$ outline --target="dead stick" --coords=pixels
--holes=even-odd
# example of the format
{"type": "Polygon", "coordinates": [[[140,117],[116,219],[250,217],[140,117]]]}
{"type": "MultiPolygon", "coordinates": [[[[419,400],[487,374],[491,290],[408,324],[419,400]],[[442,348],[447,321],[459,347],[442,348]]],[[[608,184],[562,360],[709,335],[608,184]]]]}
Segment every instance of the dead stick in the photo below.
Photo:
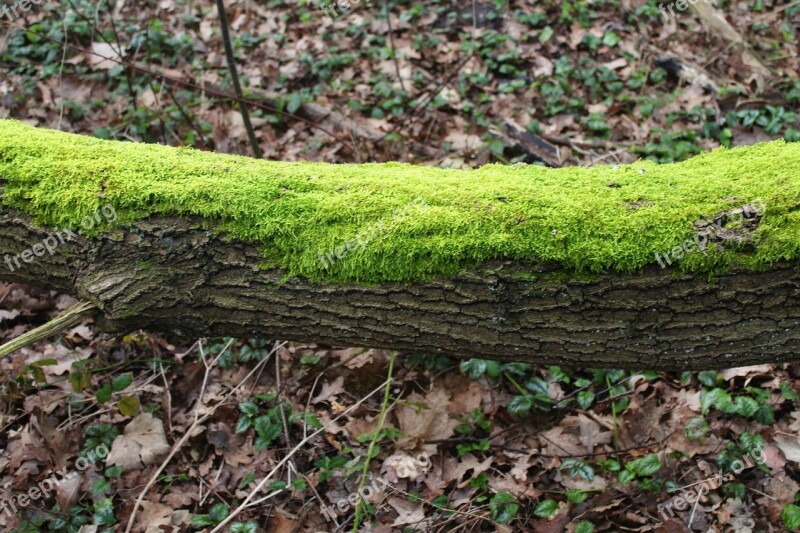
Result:
{"type": "Polygon", "coordinates": [[[54,319],[32,330],[1,346],[0,347],[0,358],[5,356],[36,342],[55,335],[79,323],[94,313],[96,307],[90,302],[82,301],[67,310],[54,319]]]}

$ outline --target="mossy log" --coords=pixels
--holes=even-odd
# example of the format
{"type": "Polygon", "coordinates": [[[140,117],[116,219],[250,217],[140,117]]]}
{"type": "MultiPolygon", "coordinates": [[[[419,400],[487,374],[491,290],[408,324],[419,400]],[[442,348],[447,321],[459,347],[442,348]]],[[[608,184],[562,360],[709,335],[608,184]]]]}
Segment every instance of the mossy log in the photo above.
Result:
{"type": "Polygon", "coordinates": [[[140,328],[189,336],[262,337],[398,349],[413,352],[558,364],[656,369],[697,369],[784,361],[800,357],[800,145],[775,142],[707,153],[683,163],[551,169],[534,166],[491,165],[475,170],[453,170],[398,164],[343,165],[275,162],[152,145],[105,141],[0,120],[0,279],[48,287],[76,295],[98,307],[96,321],[103,330],[121,333],[140,328]]]}

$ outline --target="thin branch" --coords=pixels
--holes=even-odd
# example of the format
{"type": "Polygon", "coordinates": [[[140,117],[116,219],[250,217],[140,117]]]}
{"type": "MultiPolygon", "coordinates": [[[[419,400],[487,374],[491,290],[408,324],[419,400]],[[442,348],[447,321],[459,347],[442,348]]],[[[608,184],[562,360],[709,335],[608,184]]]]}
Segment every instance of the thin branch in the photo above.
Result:
{"type": "Polygon", "coordinates": [[[36,342],[58,334],[63,331],[82,322],[82,321],[95,313],[96,307],[91,302],[81,301],[54,319],[28,332],[1,346],[0,347],[0,358],[5,356],[36,342]]]}
{"type": "MultiPolygon", "coordinates": [[[[232,46],[228,27],[228,23],[223,0],[216,0],[217,9],[219,14],[222,36],[227,62],[235,93],[238,98],[242,99],[243,95],[236,67],[234,54],[232,46]]],[[[250,120],[249,113],[247,107],[242,100],[238,100],[238,105],[252,149],[256,158],[262,158],[262,153],[250,120]]]]}
{"type": "Polygon", "coordinates": [[[404,92],[408,93],[401,74],[397,57],[397,53],[394,41],[388,0],[384,0],[384,9],[387,22],[389,40],[392,52],[392,56],[396,72],[400,85],[404,92]]]}

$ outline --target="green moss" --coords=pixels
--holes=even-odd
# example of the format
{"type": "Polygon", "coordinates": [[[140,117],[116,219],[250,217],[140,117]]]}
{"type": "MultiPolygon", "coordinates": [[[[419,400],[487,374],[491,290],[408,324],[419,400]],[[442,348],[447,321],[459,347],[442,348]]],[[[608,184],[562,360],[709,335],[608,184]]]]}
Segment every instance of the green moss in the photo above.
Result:
{"type": "Polygon", "coordinates": [[[757,268],[781,259],[796,260],[800,244],[800,145],[779,141],[731,150],[716,150],[679,164],[657,165],[647,162],[618,167],[546,169],[536,166],[487,166],[474,170],[451,170],[394,163],[351,165],[276,162],[153,145],[108,141],[31,127],[15,121],[0,120],[0,176],[5,182],[1,202],[34,217],[40,223],[56,227],[77,226],[82,218],[110,201],[119,216],[116,222],[102,226],[103,230],[153,215],[198,216],[233,237],[263,245],[265,266],[283,267],[290,275],[337,281],[407,281],[452,273],[490,259],[511,259],[529,263],[558,263],[576,271],[633,270],[655,262],[655,255],[681,244],[694,234],[693,221],[761,198],[768,210],[755,234],[755,252],[726,247],[724,253],[693,254],[680,264],[697,271],[713,271],[736,264],[757,268]],[[336,261],[335,250],[382,223],[384,229],[336,261]],[[326,269],[319,254],[334,256],[334,264],[326,269]],[[407,210],[399,221],[391,216],[398,208],[407,210]]]}

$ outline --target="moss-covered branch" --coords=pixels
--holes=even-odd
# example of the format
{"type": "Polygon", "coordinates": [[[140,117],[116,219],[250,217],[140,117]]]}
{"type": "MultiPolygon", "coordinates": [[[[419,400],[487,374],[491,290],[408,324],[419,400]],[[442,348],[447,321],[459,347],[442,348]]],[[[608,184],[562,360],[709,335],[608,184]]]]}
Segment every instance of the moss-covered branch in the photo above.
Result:
{"type": "Polygon", "coordinates": [[[0,264],[0,279],[46,286],[74,294],[97,308],[96,323],[106,331],[123,332],[138,328],[201,336],[255,336],[390,348],[427,353],[562,364],[665,369],[697,369],[789,360],[800,356],[800,172],[800,145],[778,142],[707,154],[681,164],[559,169],[495,166],[472,170],[450,170],[395,164],[345,165],[270,162],[159,146],[105,141],[29,127],[13,121],[0,121],[0,254],[23,258],[19,269],[0,264]],[[674,263],[664,270],[656,262],[668,252],[674,263]],[[55,242],[58,230],[71,237],[55,242]]]}

